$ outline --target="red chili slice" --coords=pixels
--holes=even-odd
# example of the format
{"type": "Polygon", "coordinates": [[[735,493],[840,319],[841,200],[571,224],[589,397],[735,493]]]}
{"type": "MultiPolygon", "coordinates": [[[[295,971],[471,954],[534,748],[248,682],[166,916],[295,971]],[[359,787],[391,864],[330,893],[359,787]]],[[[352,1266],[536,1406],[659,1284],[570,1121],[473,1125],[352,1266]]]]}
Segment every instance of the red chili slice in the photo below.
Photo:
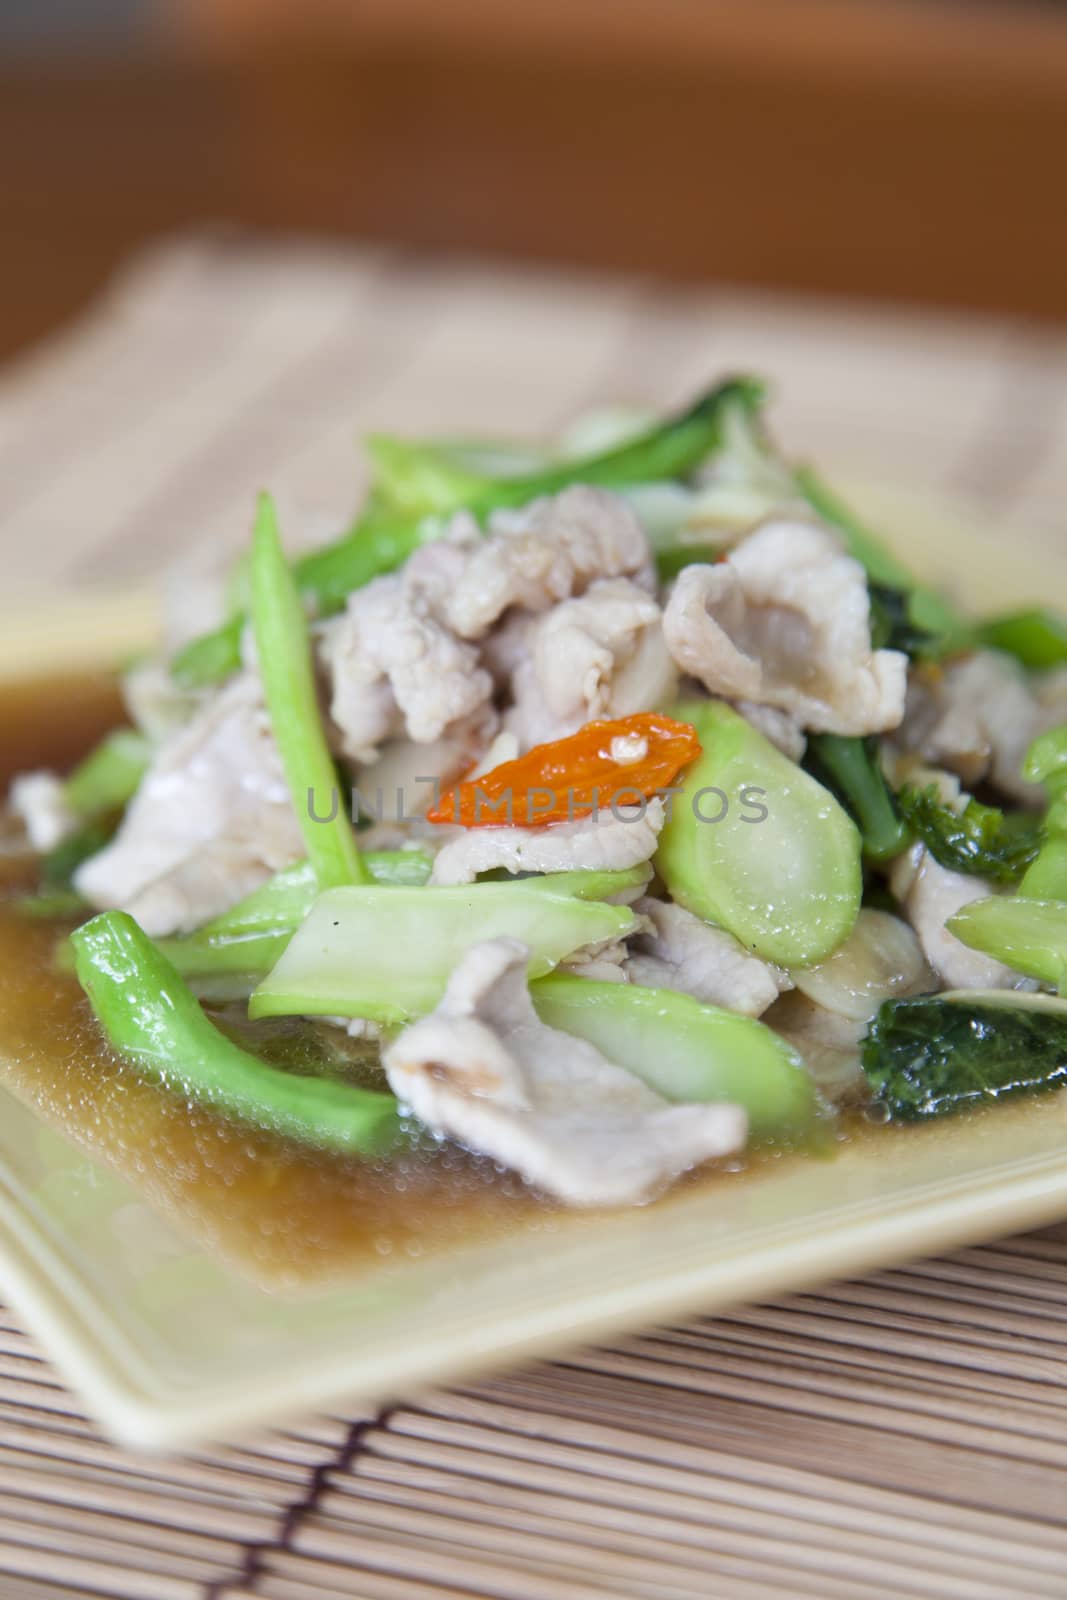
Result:
{"type": "Polygon", "coordinates": [[[693,726],[657,713],[638,713],[624,718],[591,722],[569,737],[538,746],[514,760],[502,763],[477,779],[465,782],[440,798],[427,813],[428,821],[469,827],[511,825],[537,828],[590,815],[602,806],[636,804],[667,788],[700,753],[701,747],[693,726]],[[645,751],[632,761],[611,753],[614,740],[643,740],[645,751]]]}

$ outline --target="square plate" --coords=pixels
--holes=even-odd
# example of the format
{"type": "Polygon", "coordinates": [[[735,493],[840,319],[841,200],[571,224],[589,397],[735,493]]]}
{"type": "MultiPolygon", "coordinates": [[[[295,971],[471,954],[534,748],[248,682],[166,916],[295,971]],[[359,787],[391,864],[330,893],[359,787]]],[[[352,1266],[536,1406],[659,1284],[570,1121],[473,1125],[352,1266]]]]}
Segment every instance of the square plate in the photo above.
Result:
{"type": "MultiPolygon", "coordinates": [[[[518,1239],[497,1233],[432,1255],[383,1261],[351,1282],[290,1298],[267,1292],[214,1258],[148,1204],[134,1187],[47,1127],[8,1090],[0,1088],[0,1285],[104,1427],[124,1443],[151,1448],[187,1447],[320,1408],[382,1399],[694,1310],[708,1311],[1067,1216],[1067,1093],[1009,1105],[941,1126],[889,1130],[847,1145],[830,1161],[792,1157],[762,1165],[750,1175],[686,1186],[648,1209],[591,1215],[552,1213],[518,1239]]],[[[1020,536],[1012,532],[1013,561],[1005,562],[997,535],[952,509],[866,486],[850,486],[851,498],[896,533],[895,546],[933,578],[951,578],[969,601],[989,607],[1067,594],[1067,558],[1041,556],[1040,584],[1019,558],[1020,536]]],[[[0,677],[98,662],[145,640],[154,607],[139,596],[56,610],[9,625],[0,646],[0,677]]]]}

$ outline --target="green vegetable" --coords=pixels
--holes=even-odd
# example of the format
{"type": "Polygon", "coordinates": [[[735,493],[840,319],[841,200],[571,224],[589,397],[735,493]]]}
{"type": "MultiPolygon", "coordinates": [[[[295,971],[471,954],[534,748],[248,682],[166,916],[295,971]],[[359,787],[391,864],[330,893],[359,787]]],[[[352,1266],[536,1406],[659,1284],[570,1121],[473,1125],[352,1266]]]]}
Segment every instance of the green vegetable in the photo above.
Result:
{"type": "Polygon", "coordinates": [[[907,785],[898,792],[895,800],[905,823],[943,867],[956,872],[981,876],[998,883],[1016,883],[1037,856],[1041,842],[1041,826],[1031,813],[1007,813],[971,799],[961,813],[942,801],[935,783],[920,790],[907,785]]]}
{"type": "Polygon", "coordinates": [[[317,615],[324,616],[343,609],[348,595],[374,579],[401,566],[420,544],[431,541],[445,531],[445,524],[438,519],[421,517],[416,519],[404,518],[389,514],[372,505],[359,519],[349,534],[334,544],[309,553],[296,564],[295,575],[300,591],[313,602],[317,615]]]}
{"type": "Polygon", "coordinates": [[[338,800],[338,781],[321,722],[315,684],[308,627],[301,599],[282,552],[273,501],[266,495],[259,496],[251,567],[252,617],[260,669],[271,723],[309,857],[321,888],[369,882],[349,819],[338,800]]]}
{"type": "Polygon", "coordinates": [[[986,646],[1009,653],[1030,670],[1045,670],[1067,662],[1067,617],[1047,609],[1030,609],[993,618],[982,623],[978,629],[980,641],[986,646]]]}
{"type": "Polygon", "coordinates": [[[910,835],[898,813],[881,768],[877,737],[861,738],[827,734],[809,735],[804,766],[839,799],[860,830],[864,855],[874,863],[886,863],[908,846],[910,835]]]}
{"type": "Polygon", "coordinates": [[[1011,968],[1059,989],[1061,995],[1067,994],[1067,903],[1060,901],[1043,901],[1017,895],[991,897],[969,903],[946,923],[949,932],[966,945],[1003,962],[1011,968]]]}
{"type": "Polygon", "coordinates": [[[736,407],[753,412],[763,403],[764,386],[752,378],[739,377],[724,381],[701,396],[686,410],[602,452],[547,464],[531,472],[503,476],[473,471],[459,463],[454,453],[437,446],[376,435],[368,443],[375,469],[375,489],[385,503],[404,515],[447,514],[464,507],[480,517],[497,508],[518,507],[577,483],[614,488],[684,477],[722,445],[726,412],[736,407]]]}
{"type": "Polygon", "coordinates": [[[296,1014],[360,1017],[386,1023],[401,1022],[434,1009],[460,956],[473,943],[505,934],[520,939],[532,949],[530,976],[541,977],[567,955],[581,947],[625,937],[637,924],[628,907],[583,900],[552,888],[549,880],[527,879],[517,883],[482,883],[469,886],[416,889],[366,887],[333,889],[321,895],[266,980],[256,990],[249,1005],[251,1017],[296,1014]]]}
{"type": "MultiPolygon", "coordinates": [[[[271,969],[320,894],[317,878],[309,860],[285,869],[232,908],[189,935],[159,940],[157,944],[179,973],[193,981],[198,995],[210,991],[213,998],[245,999],[271,969]]],[[[364,861],[373,882],[414,887],[428,882],[433,860],[421,851],[384,851],[365,854],[364,861]]]]}
{"type": "Polygon", "coordinates": [[[151,745],[144,736],[129,728],[119,728],[108,734],[68,777],[64,787],[66,801],[75,812],[86,819],[123,808],[133,796],[148,766],[151,756],[151,745]]]}
{"type": "Polygon", "coordinates": [[[612,1061],[632,1072],[664,1097],[675,1102],[727,1101],[742,1105],[748,1113],[754,1136],[797,1135],[811,1128],[818,1111],[814,1087],[798,1055],[770,1029],[754,1019],[701,1003],[681,992],[589,980],[558,973],[532,984],[531,993],[539,1016],[547,1025],[588,1040],[612,1061]]]}
{"type": "MultiPolygon", "coordinates": [[[[283,871],[236,906],[189,935],[159,940],[157,944],[179,973],[188,979],[199,996],[231,1000],[247,998],[274,966],[321,892],[310,863],[305,860],[283,871]]],[[[590,900],[608,899],[643,886],[648,876],[642,868],[619,872],[570,872],[510,881],[514,886],[590,900]]],[[[427,884],[433,861],[421,851],[370,852],[363,857],[373,883],[411,888],[427,884]]]]}
{"type": "Polygon", "coordinates": [[[1061,1087],[1067,1080],[1067,1003],[1050,997],[1001,991],[950,991],[940,995],[885,1002],[872,1023],[862,1049],[862,1066],[877,1099],[894,1120],[916,1121],[1004,1098],[1061,1087]]]}
{"type": "Polygon", "coordinates": [[[112,1046],[151,1077],[196,1102],[231,1117],[307,1143],[340,1152],[381,1153],[399,1137],[400,1125],[394,1098],[333,1079],[299,1076],[266,1064],[227,1038],[210,1022],[171,965],[127,914],[107,911],[72,934],[78,977],[112,1046]]]}
{"type": "MultiPolygon", "coordinates": [[[[304,860],[282,870],[261,887],[199,929],[199,934],[223,937],[239,937],[246,934],[279,929],[291,930],[303,920],[321,891],[318,879],[311,862],[304,860]]],[[[420,850],[367,852],[362,858],[371,882],[382,884],[415,887],[427,883],[432,869],[432,857],[420,850]]]]}
{"type": "Polygon", "coordinates": [[[1048,805],[1043,821],[1043,843],[1020,884],[1020,894],[1034,899],[1067,901],[1067,725],[1050,730],[1038,737],[1029,748],[1023,764],[1023,777],[1028,781],[1045,786],[1048,805]]]}
{"type": "Polygon", "coordinates": [[[201,930],[188,935],[156,940],[157,947],[178,974],[187,980],[198,996],[216,1001],[235,1001],[247,998],[279,959],[293,936],[294,928],[280,927],[236,936],[211,937],[201,930]]]}
{"type": "Polygon", "coordinates": [[[669,582],[688,566],[695,564],[713,564],[718,561],[722,553],[721,547],[709,545],[690,545],[686,544],[668,548],[656,554],[656,570],[661,583],[669,582]]]}
{"type": "Polygon", "coordinates": [[[77,892],[71,889],[56,888],[22,896],[13,902],[18,912],[27,917],[44,920],[76,919],[85,908],[85,902],[77,892]]]}
{"type": "Polygon", "coordinates": [[[190,689],[205,687],[222,681],[237,671],[241,664],[241,636],[247,619],[243,613],[230,618],[213,631],[193,639],[178,652],[171,663],[171,675],[180,687],[190,689]]]}
{"type": "Polygon", "coordinates": [[[973,647],[975,641],[972,628],[948,610],[945,602],[931,590],[923,588],[901,589],[869,582],[872,647],[876,649],[888,648],[903,652],[914,660],[939,660],[973,647]]]}
{"type": "Polygon", "coordinates": [[[626,896],[633,897],[633,891],[642,891],[650,878],[650,870],[643,864],[631,868],[615,870],[576,869],[545,874],[531,874],[524,877],[507,876],[501,880],[519,888],[526,888],[533,891],[569,895],[585,901],[620,901],[626,896]]]}
{"type": "Polygon", "coordinates": [[[809,964],[823,959],[849,934],[858,914],[862,887],[859,833],[829,791],[783,755],[734,710],[716,701],[693,701],[674,706],[669,715],[694,725],[704,750],[689,769],[660,838],[655,864],[676,903],[729,930],[747,947],[765,959],[789,966],[809,964]]]}

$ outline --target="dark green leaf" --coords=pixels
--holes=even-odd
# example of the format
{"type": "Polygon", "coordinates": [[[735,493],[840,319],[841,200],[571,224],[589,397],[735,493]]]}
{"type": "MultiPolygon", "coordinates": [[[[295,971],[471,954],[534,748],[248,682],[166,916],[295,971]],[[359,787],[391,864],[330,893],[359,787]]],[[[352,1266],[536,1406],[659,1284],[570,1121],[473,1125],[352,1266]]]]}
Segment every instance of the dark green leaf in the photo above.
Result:
{"type": "Polygon", "coordinates": [[[872,1023],[862,1048],[862,1066],[877,1101],[889,1111],[892,1120],[917,1121],[1004,1098],[1061,1087],[1067,1080],[1067,1004],[1044,997],[997,996],[975,992],[885,1002],[872,1023]]]}
{"type": "Polygon", "coordinates": [[[1007,813],[971,799],[960,814],[940,799],[936,784],[921,790],[906,786],[897,793],[896,802],[903,820],[941,865],[953,871],[980,876],[997,883],[1015,883],[1038,854],[1042,840],[1042,825],[1032,813],[1007,813]]]}

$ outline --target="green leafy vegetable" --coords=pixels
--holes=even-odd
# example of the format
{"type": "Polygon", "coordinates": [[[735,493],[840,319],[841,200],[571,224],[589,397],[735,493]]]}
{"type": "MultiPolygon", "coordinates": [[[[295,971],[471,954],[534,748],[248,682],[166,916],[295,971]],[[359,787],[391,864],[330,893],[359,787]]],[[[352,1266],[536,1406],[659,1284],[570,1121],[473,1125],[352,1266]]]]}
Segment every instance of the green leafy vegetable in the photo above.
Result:
{"type": "Polygon", "coordinates": [[[1062,995],[1067,994],[1067,903],[1060,901],[1042,901],[1018,895],[992,897],[972,902],[947,921],[947,929],[961,942],[1001,961],[1013,969],[1057,988],[1062,995]]]}
{"type": "Polygon", "coordinates": [[[401,1130],[394,1097],[333,1079],[299,1076],[266,1064],[225,1036],[211,1023],[171,965],[128,914],[107,911],[72,934],[78,978],[112,1046],[151,1077],[200,1104],[247,1123],[323,1148],[346,1153],[383,1153],[395,1143],[401,1130]]]}
{"type": "Polygon", "coordinates": [[[896,803],[905,822],[942,866],[953,871],[985,877],[993,883],[1017,883],[1037,855],[1041,845],[1041,826],[1031,813],[1007,813],[971,799],[961,813],[940,799],[936,783],[920,789],[905,785],[897,794],[896,803]]]}
{"type": "Polygon", "coordinates": [[[247,619],[243,613],[231,617],[212,632],[196,637],[178,652],[171,663],[171,675],[180,687],[190,689],[206,687],[222,681],[237,671],[241,663],[241,637],[247,619]]]}
{"type": "Polygon", "coordinates": [[[1045,670],[1067,663],[1067,617],[1048,609],[1035,608],[988,619],[979,626],[979,640],[988,647],[1006,652],[1014,657],[1030,670],[1045,670]]]}
{"type": "Polygon", "coordinates": [[[1043,843],[1020,884],[1020,894],[1035,899],[1067,901],[1067,725],[1050,730],[1031,743],[1023,764],[1023,776],[1028,781],[1045,786],[1048,804],[1043,823],[1043,843]]]}
{"type": "Polygon", "coordinates": [[[910,835],[899,815],[880,765],[878,740],[874,737],[864,738],[825,734],[809,735],[804,765],[811,774],[837,796],[860,830],[864,855],[874,863],[886,863],[908,846],[910,835]]]}
{"type": "Polygon", "coordinates": [[[68,777],[64,786],[65,799],[70,807],[82,817],[88,818],[124,808],[138,787],[151,759],[151,745],[143,735],[129,728],[119,728],[108,734],[68,777]]]}
{"type": "Polygon", "coordinates": [[[265,981],[255,991],[250,1006],[251,1017],[295,1014],[361,1017],[385,1023],[397,1023],[431,1011],[443,994],[449,974],[470,944],[502,935],[518,938],[531,948],[531,977],[542,976],[574,950],[624,937],[638,925],[629,907],[584,900],[551,887],[551,879],[530,879],[514,883],[491,882],[459,887],[417,889],[365,887],[334,889],[322,894],[265,981]]]}
{"type": "Polygon", "coordinates": [[[433,444],[404,441],[378,434],[368,444],[375,469],[375,488],[385,503],[405,515],[447,514],[464,507],[480,517],[497,508],[521,506],[538,497],[555,494],[575,483],[614,488],[684,477],[721,447],[726,413],[735,407],[756,411],[764,399],[763,385],[749,377],[729,379],[703,394],[683,412],[597,454],[553,462],[528,473],[495,475],[473,471],[459,463],[454,454],[433,444]]]}
{"type": "Polygon", "coordinates": [[[273,730],[307,850],[321,888],[368,882],[351,822],[337,799],[338,780],[320,719],[307,622],[301,600],[282,551],[273,502],[267,494],[259,497],[251,567],[252,617],[260,671],[273,730]]]}
{"type": "Polygon", "coordinates": [[[670,716],[696,727],[703,754],[689,768],[661,836],[654,862],[674,901],[726,929],[762,958],[788,966],[810,964],[828,955],[850,932],[859,910],[861,894],[860,838],[854,825],[830,792],[786,757],[736,712],[719,701],[690,701],[671,708],[670,716]]]}
{"type": "Polygon", "coordinates": [[[914,660],[940,660],[973,647],[975,641],[972,628],[948,610],[945,602],[931,590],[919,586],[906,590],[869,582],[872,647],[876,649],[887,648],[903,652],[914,660]]]}
{"type": "Polygon", "coordinates": [[[592,1042],[610,1060],[624,1067],[669,1100],[679,1102],[728,1101],[746,1107],[753,1136],[796,1135],[809,1131],[818,1112],[813,1084],[796,1052],[768,1028],[754,1019],[701,1003],[686,994],[556,974],[532,984],[530,994],[544,1023],[592,1042]]]}
{"type": "Polygon", "coordinates": [[[1017,994],[1006,991],[950,991],[940,995],[885,1002],[872,1023],[862,1049],[862,1066],[876,1098],[894,1120],[917,1121],[1004,1098],[1061,1087],[1067,1082],[1067,1004],[1047,996],[1017,994]]]}

